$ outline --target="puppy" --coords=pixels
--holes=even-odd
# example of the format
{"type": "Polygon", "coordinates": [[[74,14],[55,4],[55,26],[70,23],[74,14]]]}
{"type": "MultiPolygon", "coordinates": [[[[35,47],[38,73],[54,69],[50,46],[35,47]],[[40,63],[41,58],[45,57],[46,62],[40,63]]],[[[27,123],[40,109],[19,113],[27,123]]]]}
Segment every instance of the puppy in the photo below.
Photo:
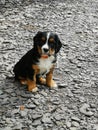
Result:
{"type": "Polygon", "coordinates": [[[24,55],[14,67],[13,71],[15,75],[15,79],[20,81],[22,85],[23,84],[24,84],[28,86],[28,91],[36,92],[37,90],[36,82],[39,81],[39,83],[44,84],[51,88],[56,87],[57,87],[57,85],[53,79],[52,79],[54,67],[55,67],[56,59],[56,55],[59,51],[62,45],[60,40],[57,34],[55,34],[51,32],[38,32],[35,36],[33,40],[34,40],[34,47],[24,55]],[[44,75],[46,75],[46,78],[43,78],[44,75]]]}

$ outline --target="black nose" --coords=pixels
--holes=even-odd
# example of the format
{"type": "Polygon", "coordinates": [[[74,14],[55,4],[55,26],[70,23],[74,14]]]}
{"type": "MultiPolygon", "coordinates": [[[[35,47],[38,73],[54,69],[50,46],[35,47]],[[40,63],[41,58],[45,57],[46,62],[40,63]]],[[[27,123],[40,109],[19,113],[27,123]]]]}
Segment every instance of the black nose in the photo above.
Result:
{"type": "Polygon", "coordinates": [[[48,52],[50,50],[46,48],[42,49],[45,51],[43,52],[48,52]]]}

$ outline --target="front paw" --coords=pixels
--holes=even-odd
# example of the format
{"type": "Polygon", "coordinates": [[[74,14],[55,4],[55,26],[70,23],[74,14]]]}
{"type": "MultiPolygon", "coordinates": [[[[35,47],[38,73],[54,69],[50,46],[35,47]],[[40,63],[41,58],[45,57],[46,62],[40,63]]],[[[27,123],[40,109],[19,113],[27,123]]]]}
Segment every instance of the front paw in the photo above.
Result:
{"type": "Polygon", "coordinates": [[[33,92],[37,92],[38,90],[38,88],[33,86],[28,86],[28,91],[33,92]]]}
{"type": "Polygon", "coordinates": [[[41,84],[45,85],[46,83],[46,79],[41,77],[39,79],[40,84],[41,84]]]}
{"type": "Polygon", "coordinates": [[[32,91],[33,93],[38,91],[38,88],[36,87],[32,89],[32,91]]]}
{"type": "Polygon", "coordinates": [[[32,84],[28,86],[28,91],[32,92],[36,92],[38,89],[35,84],[32,84]]]}
{"type": "Polygon", "coordinates": [[[48,87],[49,86],[51,88],[57,88],[58,87],[54,80],[50,80],[52,81],[49,81],[46,83],[48,87]]]}

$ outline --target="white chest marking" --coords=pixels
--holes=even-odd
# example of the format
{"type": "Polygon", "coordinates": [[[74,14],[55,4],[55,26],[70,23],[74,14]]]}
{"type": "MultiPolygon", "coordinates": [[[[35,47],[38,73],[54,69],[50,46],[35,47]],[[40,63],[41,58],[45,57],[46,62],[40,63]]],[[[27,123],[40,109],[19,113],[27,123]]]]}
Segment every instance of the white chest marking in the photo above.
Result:
{"type": "Polygon", "coordinates": [[[53,65],[52,61],[54,60],[54,57],[52,56],[46,59],[40,59],[39,62],[38,67],[39,65],[40,70],[40,74],[47,73],[49,72],[53,65]]]}

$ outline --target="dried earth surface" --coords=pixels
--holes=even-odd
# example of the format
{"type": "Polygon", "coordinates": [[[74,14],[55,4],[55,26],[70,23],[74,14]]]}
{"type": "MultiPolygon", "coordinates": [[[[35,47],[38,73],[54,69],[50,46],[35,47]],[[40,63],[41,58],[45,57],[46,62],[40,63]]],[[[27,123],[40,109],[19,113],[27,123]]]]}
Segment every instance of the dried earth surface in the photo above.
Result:
{"type": "Polygon", "coordinates": [[[98,1],[96,0],[56,0],[58,1],[53,0],[47,1],[49,0],[29,0],[25,1],[21,0],[13,0],[5,1],[1,0],[0,3],[0,130],[98,130],[98,1]],[[62,42],[63,46],[58,56],[58,61],[55,70],[54,74],[54,78],[58,84],[58,89],[50,89],[45,86],[38,85],[39,91],[35,94],[27,91],[27,86],[22,86],[18,83],[14,81],[13,67],[18,60],[33,46],[33,37],[37,32],[42,30],[42,31],[46,30],[56,32],[59,36],[62,42]]]}

